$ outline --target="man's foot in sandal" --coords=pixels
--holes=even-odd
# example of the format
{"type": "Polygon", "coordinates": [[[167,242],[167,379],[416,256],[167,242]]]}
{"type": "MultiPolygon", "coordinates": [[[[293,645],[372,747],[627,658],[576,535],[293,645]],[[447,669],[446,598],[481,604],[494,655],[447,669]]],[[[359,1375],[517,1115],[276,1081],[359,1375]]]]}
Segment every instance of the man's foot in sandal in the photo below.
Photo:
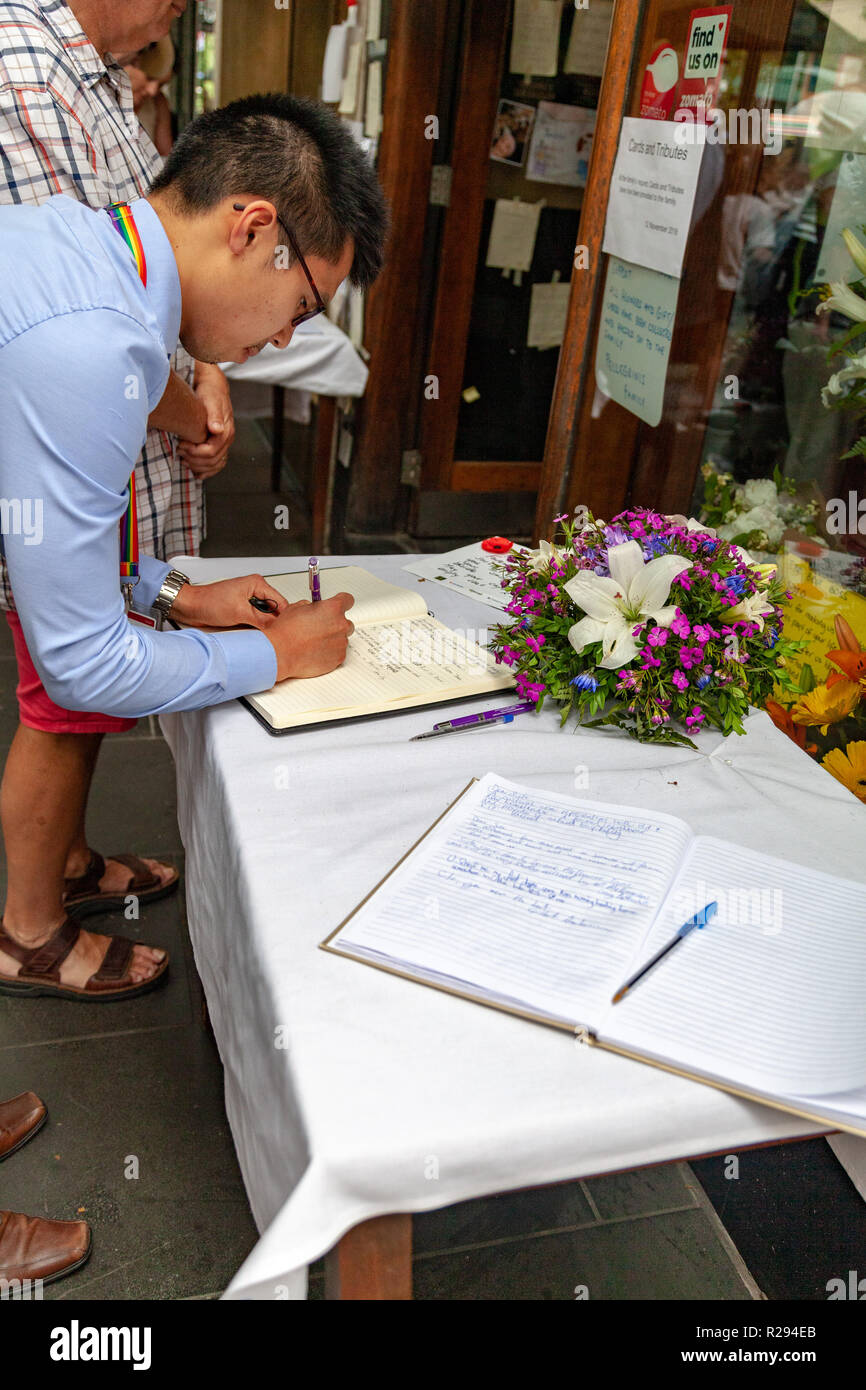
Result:
{"type": "Polygon", "coordinates": [[[123,937],[108,937],[87,932],[72,917],[66,917],[57,928],[42,936],[24,937],[13,935],[0,920],[0,994],[29,996],[48,995],[99,1002],[135,996],[153,988],[166,976],[169,960],[167,951],[139,944],[123,937]]]}
{"type": "Polygon", "coordinates": [[[134,896],[143,904],[165,897],[178,887],[179,875],[176,869],[152,859],[142,859],[132,854],[117,854],[106,858],[92,850],[90,862],[82,874],[65,878],[64,907],[70,916],[78,917],[124,909],[129,897],[134,896]]]}

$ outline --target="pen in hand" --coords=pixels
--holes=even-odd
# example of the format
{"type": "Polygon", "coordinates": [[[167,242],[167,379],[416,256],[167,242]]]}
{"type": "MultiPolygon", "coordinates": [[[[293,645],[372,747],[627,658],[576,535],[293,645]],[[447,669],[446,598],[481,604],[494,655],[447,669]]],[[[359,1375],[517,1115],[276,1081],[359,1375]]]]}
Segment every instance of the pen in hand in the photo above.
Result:
{"type": "Polygon", "coordinates": [[[311,598],[311,602],[317,602],[321,600],[320,581],[317,558],[311,557],[308,562],[309,576],[309,585],[311,598]]]}

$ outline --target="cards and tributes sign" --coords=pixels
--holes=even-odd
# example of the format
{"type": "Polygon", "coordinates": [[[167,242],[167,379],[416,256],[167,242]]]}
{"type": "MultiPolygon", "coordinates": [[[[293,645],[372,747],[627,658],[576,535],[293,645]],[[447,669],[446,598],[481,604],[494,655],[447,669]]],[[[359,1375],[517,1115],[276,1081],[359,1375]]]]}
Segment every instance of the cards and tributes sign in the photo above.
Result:
{"type": "Polygon", "coordinates": [[[681,128],[672,122],[638,118],[624,118],[612,178],[602,251],[639,265],[646,266],[670,276],[680,277],[704,145],[683,141],[681,128]]]}

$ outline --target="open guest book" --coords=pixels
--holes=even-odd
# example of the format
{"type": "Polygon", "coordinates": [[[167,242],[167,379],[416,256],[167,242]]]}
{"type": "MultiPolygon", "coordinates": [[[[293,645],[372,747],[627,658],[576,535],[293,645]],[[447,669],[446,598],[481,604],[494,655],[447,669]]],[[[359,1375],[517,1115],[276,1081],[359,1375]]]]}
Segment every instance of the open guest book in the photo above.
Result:
{"type": "MultiPolygon", "coordinates": [[[[466,634],[448,628],[429,614],[421,594],[387,583],[360,567],[348,566],[320,570],[322,599],[346,590],[356,599],[347,615],[355,626],[345,662],[333,672],[314,678],[295,678],[282,681],[266,692],[245,697],[244,701],[272,733],[279,734],[310,725],[394,712],[457,700],[513,688],[514,678],[466,634]]],[[[308,572],[266,576],[269,583],[291,602],[309,599],[308,572]]]]}
{"type": "Polygon", "coordinates": [[[538,1022],[569,1030],[594,1044],[817,1122],[866,1136],[866,887],[714,838],[694,835],[687,823],[668,815],[575,799],[510,783],[490,773],[473,782],[353,913],[321,944],[324,949],[538,1022]],[[718,914],[702,929],[695,929],[615,1006],[612,995],[710,901],[718,901],[718,914]]]}

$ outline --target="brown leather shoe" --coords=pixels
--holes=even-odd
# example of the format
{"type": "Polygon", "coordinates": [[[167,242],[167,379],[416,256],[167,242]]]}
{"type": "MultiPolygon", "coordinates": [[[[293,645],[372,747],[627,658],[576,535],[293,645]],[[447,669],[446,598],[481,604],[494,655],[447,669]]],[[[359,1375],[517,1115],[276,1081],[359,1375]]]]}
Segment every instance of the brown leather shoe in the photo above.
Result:
{"type": "Polygon", "coordinates": [[[37,1133],[47,1120],[47,1109],[33,1092],[27,1091],[12,1099],[0,1103],[0,1162],[7,1158],[37,1133]]]}
{"type": "Polygon", "coordinates": [[[91,1233],[89,1225],[82,1221],[56,1221],[0,1210],[0,1277],[8,1281],[14,1280],[37,1279],[47,1282],[63,1277],[83,1265],[89,1257],[91,1250],[91,1233]]]}

